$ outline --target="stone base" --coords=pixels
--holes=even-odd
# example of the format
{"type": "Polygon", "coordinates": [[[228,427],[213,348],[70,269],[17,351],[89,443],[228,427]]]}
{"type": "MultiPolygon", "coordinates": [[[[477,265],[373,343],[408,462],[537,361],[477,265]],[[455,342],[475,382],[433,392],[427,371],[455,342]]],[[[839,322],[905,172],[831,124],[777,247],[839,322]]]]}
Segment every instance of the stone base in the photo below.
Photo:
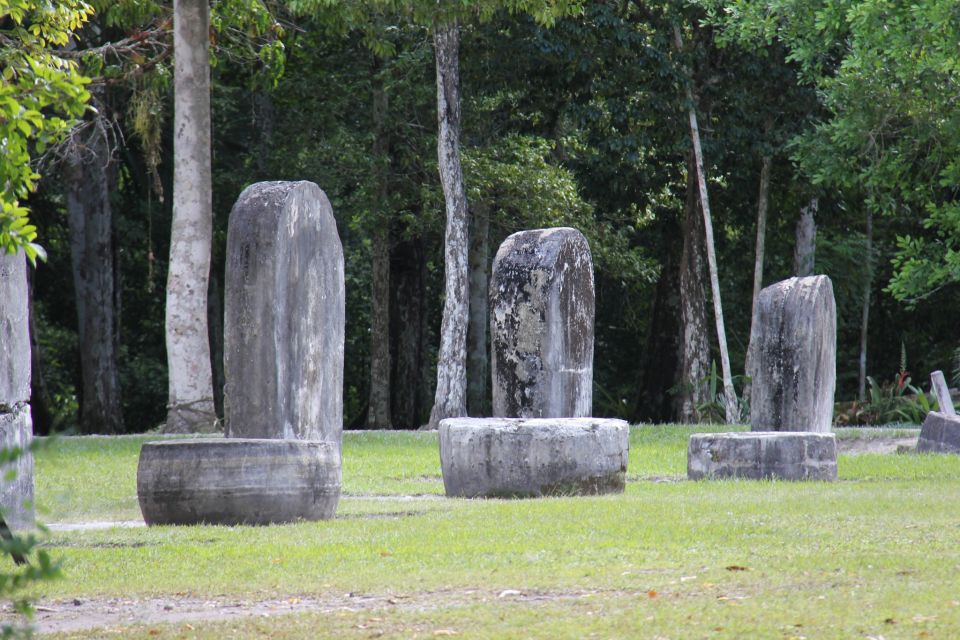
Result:
{"type": "Polygon", "coordinates": [[[141,450],[137,478],[138,499],[145,522],[149,525],[180,524],[265,524],[333,518],[339,499],[341,486],[341,463],[339,447],[333,443],[310,441],[230,438],[186,440],[145,443],[141,450]]]}
{"type": "Polygon", "coordinates": [[[937,412],[929,412],[923,423],[916,450],[919,453],[949,453],[960,454],[960,416],[950,416],[937,412]]]}
{"type": "Polygon", "coordinates": [[[621,420],[592,418],[455,418],[442,420],[439,426],[440,457],[446,495],[452,497],[534,497],[548,495],[591,495],[623,492],[628,459],[629,424],[621,420]]]}
{"type": "Polygon", "coordinates": [[[14,531],[32,530],[35,526],[33,460],[32,453],[27,449],[32,441],[32,422],[29,404],[22,403],[11,413],[0,413],[0,448],[19,448],[24,452],[15,460],[0,467],[0,504],[5,522],[14,531]],[[12,473],[12,477],[7,478],[5,474],[12,473]]]}
{"type": "Polygon", "coordinates": [[[690,437],[688,449],[688,477],[693,480],[708,478],[775,479],[792,480],[837,480],[836,443],[834,434],[799,432],[735,432],[694,434],[690,437]]]}

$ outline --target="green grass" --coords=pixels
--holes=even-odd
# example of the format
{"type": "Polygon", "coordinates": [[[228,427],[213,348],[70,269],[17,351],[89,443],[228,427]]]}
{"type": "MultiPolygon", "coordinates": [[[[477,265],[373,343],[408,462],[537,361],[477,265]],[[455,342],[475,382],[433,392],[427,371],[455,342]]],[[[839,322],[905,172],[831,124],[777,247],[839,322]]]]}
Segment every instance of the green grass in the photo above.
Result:
{"type": "MultiPolygon", "coordinates": [[[[624,496],[523,500],[452,500],[427,495],[442,492],[435,433],[347,433],[344,440],[344,497],[334,521],[267,527],[166,527],[53,533],[47,545],[63,562],[65,579],[42,586],[43,599],[188,595],[192,597],[259,599],[290,596],[325,598],[351,593],[417,598],[432,605],[296,614],[263,620],[138,626],[121,630],[121,637],[276,637],[433,637],[434,631],[455,631],[458,637],[541,637],[741,638],[960,637],[960,456],[868,455],[841,456],[837,483],[684,482],[686,438],[700,427],[638,427],[631,432],[630,482],[624,496]],[[528,601],[497,597],[502,590],[522,591],[528,601]],[[371,498],[391,494],[424,495],[403,500],[371,498]]],[[[64,439],[37,455],[37,500],[52,506],[46,521],[133,518],[137,438],[99,439],[64,439]],[[72,506],[65,516],[54,517],[64,499],[72,506]],[[70,499],[60,483],[71,477],[70,499]]],[[[103,637],[103,629],[76,637],[103,637]]]]}

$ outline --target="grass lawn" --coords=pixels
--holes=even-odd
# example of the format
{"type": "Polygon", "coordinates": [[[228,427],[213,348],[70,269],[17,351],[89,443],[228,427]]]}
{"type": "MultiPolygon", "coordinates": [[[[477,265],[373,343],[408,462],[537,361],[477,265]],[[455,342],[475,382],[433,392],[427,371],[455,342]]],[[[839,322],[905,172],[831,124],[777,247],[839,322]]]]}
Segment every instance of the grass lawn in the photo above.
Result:
{"type": "MultiPolygon", "coordinates": [[[[134,612],[165,601],[172,612],[188,601],[198,610],[250,610],[261,615],[166,615],[145,624],[116,621],[61,637],[228,638],[394,638],[452,636],[466,638],[878,638],[960,638],[960,456],[841,455],[837,483],[691,482],[685,480],[687,436],[704,427],[642,427],[632,429],[627,492],[619,496],[525,500],[464,500],[443,498],[435,433],[345,433],[342,500],[334,521],[265,527],[171,527],[52,531],[46,545],[63,562],[64,579],[41,586],[39,604],[52,612],[91,609],[92,614],[129,603],[134,612]]],[[[61,523],[139,518],[135,492],[137,453],[145,437],[59,439],[37,456],[36,492],[43,522],[61,523]]],[[[861,431],[842,431],[841,439],[856,437],[861,431]]],[[[870,436],[903,435],[872,430],[870,436]]]]}

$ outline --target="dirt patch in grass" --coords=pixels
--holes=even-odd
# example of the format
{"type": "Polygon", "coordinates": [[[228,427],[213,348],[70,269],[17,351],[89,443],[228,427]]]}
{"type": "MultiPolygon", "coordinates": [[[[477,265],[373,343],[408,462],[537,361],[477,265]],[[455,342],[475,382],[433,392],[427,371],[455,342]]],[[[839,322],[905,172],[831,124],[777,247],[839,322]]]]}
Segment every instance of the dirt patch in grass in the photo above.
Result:
{"type": "MultiPolygon", "coordinates": [[[[143,599],[99,598],[41,601],[37,603],[34,624],[35,632],[40,634],[71,633],[100,629],[116,633],[129,626],[156,624],[229,621],[249,617],[267,617],[303,613],[327,613],[388,610],[427,611],[494,601],[508,601],[524,603],[551,602],[590,597],[600,592],[594,590],[572,591],[541,591],[513,590],[491,591],[475,589],[464,589],[407,594],[380,595],[355,593],[311,595],[293,595],[263,599],[227,597],[206,599],[193,597],[188,594],[143,599]]],[[[0,623],[14,622],[15,618],[8,612],[0,616],[0,623]]]]}

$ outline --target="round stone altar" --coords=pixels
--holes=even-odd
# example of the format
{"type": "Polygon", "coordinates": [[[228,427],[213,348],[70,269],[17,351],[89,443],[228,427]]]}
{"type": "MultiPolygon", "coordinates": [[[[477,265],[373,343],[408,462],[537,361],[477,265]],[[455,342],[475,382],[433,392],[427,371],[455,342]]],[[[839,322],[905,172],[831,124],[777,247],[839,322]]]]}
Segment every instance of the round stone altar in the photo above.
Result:
{"type": "Polygon", "coordinates": [[[820,480],[831,481],[837,479],[836,437],[831,433],[793,432],[759,432],[703,433],[691,435],[688,447],[688,477],[693,480],[709,478],[775,479],[792,480],[820,480]]]}
{"type": "Polygon", "coordinates": [[[187,524],[265,524],[333,518],[339,500],[341,483],[341,463],[339,449],[335,443],[276,439],[211,439],[177,440],[145,443],[141,450],[137,476],[138,499],[146,525],[187,524]]]}
{"type": "Polygon", "coordinates": [[[446,495],[452,497],[534,497],[548,495],[592,495],[623,492],[628,459],[629,426],[624,420],[593,418],[451,418],[439,422],[439,441],[442,472],[446,495]]]}

